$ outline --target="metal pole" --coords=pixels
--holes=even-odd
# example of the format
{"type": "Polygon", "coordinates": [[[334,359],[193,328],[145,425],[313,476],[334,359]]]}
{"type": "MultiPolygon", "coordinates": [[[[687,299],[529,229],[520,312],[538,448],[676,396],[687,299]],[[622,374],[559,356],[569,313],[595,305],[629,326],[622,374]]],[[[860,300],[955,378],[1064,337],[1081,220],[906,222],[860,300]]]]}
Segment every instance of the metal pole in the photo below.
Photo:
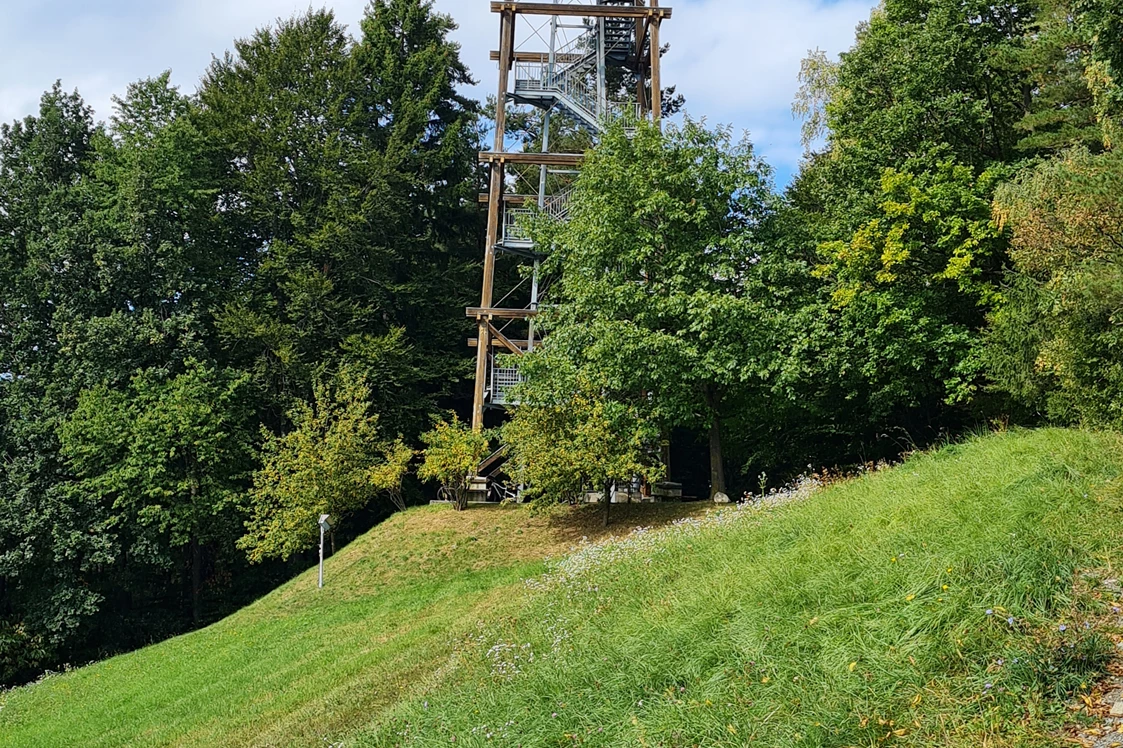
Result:
{"type": "Polygon", "coordinates": [[[322,588],[323,586],[324,551],[325,527],[321,522],[320,527],[319,561],[319,569],[318,588],[322,588]]]}
{"type": "MultiPolygon", "coordinates": [[[[556,75],[556,61],[558,22],[558,16],[553,16],[551,22],[548,63],[548,80],[553,81],[556,75]]],[[[538,309],[539,293],[539,277],[540,261],[535,259],[533,269],[530,307],[533,311],[538,309]]],[[[548,167],[543,164],[540,168],[539,182],[538,205],[540,210],[545,209],[546,201],[548,167]]],[[[542,153],[549,153],[550,149],[551,108],[545,111],[543,122],[542,153]]],[[[535,328],[534,319],[530,318],[528,322],[528,351],[534,351],[535,335],[535,328]]],[[[556,5],[559,0],[554,0],[556,5]]]]}
{"type": "Polygon", "coordinates": [[[597,19],[597,79],[597,116],[599,121],[603,122],[607,113],[606,49],[605,30],[606,23],[604,17],[597,19]]]}

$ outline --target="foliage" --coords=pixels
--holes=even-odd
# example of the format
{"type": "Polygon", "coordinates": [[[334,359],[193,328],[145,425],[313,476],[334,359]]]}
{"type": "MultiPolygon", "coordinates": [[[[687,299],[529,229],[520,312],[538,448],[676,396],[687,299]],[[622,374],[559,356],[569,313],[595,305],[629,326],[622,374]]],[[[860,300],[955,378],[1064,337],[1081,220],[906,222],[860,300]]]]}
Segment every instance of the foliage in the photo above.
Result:
{"type": "MultiPolygon", "coordinates": [[[[834,61],[812,53],[803,66],[803,88],[796,106],[812,133],[826,135],[818,151],[812,152],[785,196],[788,200],[775,241],[776,265],[769,280],[780,328],[771,399],[751,412],[770,423],[765,434],[776,446],[751,436],[751,421],[740,425],[759,469],[774,469],[761,459],[786,451],[802,454],[802,462],[790,461],[789,471],[817,460],[829,464],[891,454],[938,438],[992,412],[981,370],[980,340],[1007,261],[1007,237],[991,222],[989,200],[1025,154],[1017,146],[1027,135],[1022,123],[1029,103],[1048,108],[1046,92],[1035,98],[1028,78],[1052,79],[1041,66],[1059,46],[1025,51],[1040,27],[1037,3],[885,0],[859,29],[854,47],[834,61]]],[[[1047,92],[1056,98],[1077,89],[1060,87],[1047,92]]]]}
{"type": "Polygon", "coordinates": [[[1112,148],[1118,139],[1120,117],[1123,112],[1123,34],[1123,7],[1118,0],[1080,0],[1077,4],[1081,26],[1091,50],[1090,59],[1085,71],[1086,80],[1093,95],[1096,116],[1103,129],[1105,147],[1112,148]]]}
{"type": "Polygon", "coordinates": [[[195,622],[201,621],[200,599],[202,580],[200,544],[228,539],[233,511],[253,456],[244,397],[248,376],[189,360],[184,373],[171,379],[158,370],[138,373],[127,392],[114,391],[103,386],[84,391],[72,416],[62,426],[60,434],[61,452],[77,480],[66,490],[111,509],[110,526],[137,527],[132,547],[125,550],[154,564],[169,564],[159,549],[191,545],[192,607],[195,622]]]}
{"type": "Polygon", "coordinates": [[[381,449],[382,462],[370,469],[370,483],[386,493],[395,508],[401,511],[405,511],[407,507],[403,491],[403,480],[409,472],[410,465],[417,453],[405,444],[400,436],[396,441],[385,443],[381,449]]]}
{"type": "Polygon", "coordinates": [[[866,377],[874,388],[870,396],[888,406],[927,391],[951,403],[969,398],[979,385],[975,348],[986,310],[997,297],[997,282],[1006,245],[1005,233],[991,220],[990,199],[996,180],[990,173],[976,178],[969,167],[943,162],[934,173],[915,175],[888,170],[883,175],[880,215],[857,230],[848,242],[826,242],[819,248],[823,260],[814,273],[825,281],[843,325],[857,329],[870,344],[869,354],[881,350],[876,370],[870,367],[866,377]]]}
{"type": "MultiPolygon", "coordinates": [[[[619,128],[607,134],[587,158],[570,202],[569,221],[559,226],[542,220],[536,227],[538,244],[554,248],[545,269],[558,277],[541,324],[549,334],[541,348],[526,357],[550,356],[557,366],[525,366],[532,389],[538,376],[549,390],[557,390],[550,377],[567,375],[565,365],[578,370],[577,381],[599,382],[608,397],[647,411],[647,419],[664,428],[687,425],[719,433],[725,393],[755,380],[765,365],[767,326],[754,274],[762,248],[755,233],[770,216],[769,175],[747,141],[734,144],[728,130],[709,130],[689,120],[682,128],[669,127],[665,134],[656,126],[643,123],[631,137],[619,128]]],[[[720,438],[712,445],[713,491],[724,491],[720,438]]]]}
{"type": "Polygon", "coordinates": [[[470,481],[489,450],[490,438],[487,433],[474,431],[469,424],[462,423],[454,413],[451,420],[439,420],[431,430],[422,435],[424,461],[418,470],[418,476],[423,480],[434,480],[439,482],[444,492],[458,510],[464,510],[467,506],[470,481]]]}
{"type": "Polygon", "coordinates": [[[1118,267],[1123,244],[1123,157],[1113,152],[1094,156],[1086,150],[1073,150],[1035,167],[1001,189],[996,200],[996,214],[1014,233],[1012,256],[1015,272],[1005,305],[995,313],[989,339],[988,360],[994,383],[1029,408],[1041,410],[1058,421],[1123,426],[1123,370],[1118,352],[1123,344],[1117,317],[1123,301],[1123,276],[1118,267]]]}
{"type": "Polygon", "coordinates": [[[600,490],[607,514],[613,485],[629,484],[638,477],[654,484],[666,474],[659,462],[661,432],[640,407],[604,396],[605,389],[583,372],[570,372],[562,384],[555,370],[553,383],[561,386],[547,394],[541,386],[520,390],[521,403],[501,433],[511,452],[512,478],[525,488],[526,496],[540,505],[582,500],[590,487],[600,490]]]}
{"type": "Polygon", "coordinates": [[[798,81],[800,85],[792,105],[792,114],[802,121],[801,132],[801,140],[805,149],[810,150],[814,144],[828,132],[827,115],[826,106],[837,94],[839,64],[829,59],[825,52],[818,48],[813,50],[802,60],[798,81]]]}
{"type": "Polygon", "coordinates": [[[217,321],[226,343],[265,388],[269,406],[282,411],[307,395],[318,366],[349,364],[365,366],[386,430],[417,436],[436,402],[467,369],[460,349],[467,326],[460,310],[467,304],[479,228],[475,202],[475,105],[455,91],[471,80],[449,36],[455,24],[421,0],[379,0],[370,5],[354,41],[329,11],[310,12],[235,43],[235,53],[215,60],[200,86],[201,121],[233,166],[221,183],[226,222],[237,229],[250,268],[240,295],[222,310],[217,321]],[[384,380],[377,375],[387,368],[395,375],[384,380]]]}
{"type": "Polygon", "coordinates": [[[246,535],[238,541],[252,562],[278,557],[284,559],[315,544],[319,515],[330,514],[336,527],[352,512],[364,507],[380,492],[400,492],[401,480],[410,459],[400,442],[388,446],[379,443],[378,416],[370,412],[370,386],[355,369],[345,368],[332,379],[316,383],[313,403],[298,403],[291,413],[292,429],[280,436],[264,432],[263,466],[254,476],[254,485],[248,496],[250,517],[246,523],[246,535]]]}

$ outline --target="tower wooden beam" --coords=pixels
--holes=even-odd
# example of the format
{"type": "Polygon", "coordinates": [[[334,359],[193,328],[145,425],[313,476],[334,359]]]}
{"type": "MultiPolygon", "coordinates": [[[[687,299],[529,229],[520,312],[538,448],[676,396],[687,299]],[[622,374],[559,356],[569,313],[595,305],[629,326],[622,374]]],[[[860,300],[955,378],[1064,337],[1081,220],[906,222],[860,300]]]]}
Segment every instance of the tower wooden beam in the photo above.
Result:
{"type": "Polygon", "coordinates": [[[535,310],[525,309],[494,308],[474,307],[470,307],[466,309],[466,316],[470,317],[474,317],[485,321],[489,319],[528,319],[537,316],[539,312],[535,310]]]}
{"type": "Polygon", "coordinates": [[[562,4],[527,2],[517,2],[509,0],[491,2],[491,12],[512,12],[518,14],[597,18],[650,18],[662,20],[671,18],[673,9],[668,7],[658,7],[576,4],[562,4]]]}
{"type": "Polygon", "coordinates": [[[482,152],[478,155],[480,163],[497,164],[516,164],[577,167],[581,165],[585,158],[584,154],[564,153],[482,152]]]}
{"type": "MultiPolygon", "coordinates": [[[[496,249],[502,219],[501,210],[501,200],[504,178],[504,162],[500,160],[491,160],[487,239],[485,248],[484,273],[480,307],[489,308],[493,301],[496,249]]],[[[495,131],[494,151],[501,154],[505,149],[506,103],[514,45],[516,19],[513,12],[505,11],[501,15],[499,74],[495,131]]],[[[487,319],[478,316],[478,336],[481,344],[478,350],[472,420],[473,428],[477,431],[482,430],[484,423],[485,392],[491,327],[487,319]]]]}
{"type": "MultiPolygon", "coordinates": [[[[662,113],[661,68],[660,33],[660,26],[661,18],[653,18],[649,25],[651,60],[650,76],[651,80],[651,111],[655,122],[660,124],[662,113]]],[[[659,0],[651,0],[652,6],[657,6],[659,0]]]]}
{"type": "Polygon", "coordinates": [[[519,347],[512,341],[506,337],[503,333],[488,322],[489,331],[494,339],[511,352],[518,355],[522,355],[526,352],[519,347]]]}
{"type": "MultiPolygon", "coordinates": [[[[523,62],[540,63],[545,64],[549,62],[549,53],[537,52],[518,51],[513,54],[513,62],[523,62]]],[[[569,64],[583,59],[584,55],[572,54],[557,54],[554,61],[559,64],[569,64]]],[[[491,61],[498,62],[500,58],[500,52],[494,49],[490,54],[491,61]]]]}

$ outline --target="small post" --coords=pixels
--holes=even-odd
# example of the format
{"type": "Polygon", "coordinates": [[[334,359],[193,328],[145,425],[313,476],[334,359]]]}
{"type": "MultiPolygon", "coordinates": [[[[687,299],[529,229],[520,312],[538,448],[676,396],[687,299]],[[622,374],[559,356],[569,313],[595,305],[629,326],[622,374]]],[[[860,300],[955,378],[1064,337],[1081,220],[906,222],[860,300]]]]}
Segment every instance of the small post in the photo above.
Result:
{"type": "Polygon", "coordinates": [[[324,553],[325,533],[331,529],[330,518],[329,514],[322,514],[319,519],[320,536],[319,553],[319,564],[318,587],[322,589],[323,585],[324,553]]]}

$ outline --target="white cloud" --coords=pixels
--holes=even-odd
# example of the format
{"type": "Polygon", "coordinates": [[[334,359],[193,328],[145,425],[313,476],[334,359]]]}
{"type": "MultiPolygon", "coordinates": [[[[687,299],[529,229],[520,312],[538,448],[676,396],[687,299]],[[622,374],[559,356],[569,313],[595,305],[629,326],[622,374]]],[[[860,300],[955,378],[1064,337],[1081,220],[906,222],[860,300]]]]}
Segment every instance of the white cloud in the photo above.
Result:
{"type": "MultiPolygon", "coordinates": [[[[308,9],[309,0],[105,0],[101,2],[0,0],[0,121],[10,121],[36,111],[39,94],[61,78],[66,89],[78,88],[101,119],[110,116],[112,95],[122,93],[129,82],[172,68],[174,82],[191,92],[213,57],[230,48],[234,39],[252,34],[254,29],[308,9]]],[[[819,47],[833,55],[851,46],[855,25],[867,17],[876,0],[840,0],[831,3],[808,0],[664,0],[675,9],[673,18],[664,25],[663,39],[673,47],[665,60],[665,79],[686,96],[690,114],[751,131],[760,149],[778,168],[782,179],[795,168],[800,154],[798,126],[787,111],[796,88],[799,62],[809,49],[819,47]]],[[[488,60],[488,52],[497,46],[499,20],[489,12],[489,0],[436,0],[436,7],[461,25],[454,37],[479,84],[473,92],[479,99],[494,91],[496,65],[488,60]]],[[[355,31],[367,0],[326,0],[341,21],[355,31]]]]}

